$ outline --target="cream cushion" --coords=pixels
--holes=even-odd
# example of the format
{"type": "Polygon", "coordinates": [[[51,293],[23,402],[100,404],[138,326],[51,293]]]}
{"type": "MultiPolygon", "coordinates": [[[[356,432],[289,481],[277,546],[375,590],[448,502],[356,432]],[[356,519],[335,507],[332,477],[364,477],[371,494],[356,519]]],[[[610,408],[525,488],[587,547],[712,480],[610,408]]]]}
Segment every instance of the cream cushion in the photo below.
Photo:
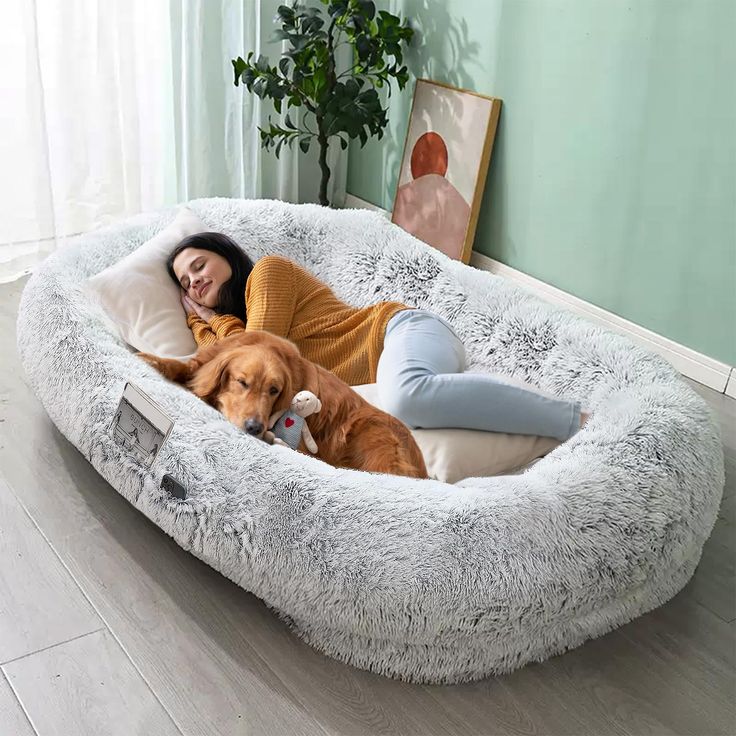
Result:
{"type": "MultiPolygon", "coordinates": [[[[454,483],[464,479],[514,473],[545,455],[561,443],[555,438],[460,429],[415,429],[411,431],[424,457],[429,477],[448,483],[454,483]]],[[[374,406],[381,408],[376,383],[351,387],[360,395],[374,406]]],[[[532,386],[503,376],[503,380],[527,387],[539,393],[544,393],[532,386]]]]}
{"type": "Polygon", "coordinates": [[[208,230],[207,226],[188,208],[182,206],[173,222],[124,258],[88,280],[86,284],[88,293],[97,299],[125,342],[137,350],[167,357],[186,358],[197,352],[197,345],[187,324],[180,300],[180,292],[166,271],[166,259],[173,249],[184,237],[208,230]]]}

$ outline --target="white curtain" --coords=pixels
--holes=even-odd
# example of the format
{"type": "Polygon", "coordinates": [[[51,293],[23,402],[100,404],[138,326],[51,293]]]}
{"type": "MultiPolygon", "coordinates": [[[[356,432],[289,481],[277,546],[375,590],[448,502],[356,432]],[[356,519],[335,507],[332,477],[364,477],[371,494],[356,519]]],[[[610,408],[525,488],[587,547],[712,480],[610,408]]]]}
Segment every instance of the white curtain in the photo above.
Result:
{"type": "MultiPolygon", "coordinates": [[[[284,146],[279,159],[261,148],[257,125],[265,125],[272,106],[233,84],[232,59],[251,50],[266,54],[275,66],[282,47],[266,44],[279,1],[267,0],[4,0],[0,17],[0,282],[10,281],[29,271],[67,238],[137,213],[205,196],[268,197],[294,202],[317,201],[319,174],[314,147],[307,156],[284,146]]],[[[347,157],[336,145],[328,158],[332,171],[330,201],[339,206],[344,201],[347,157]]]]}

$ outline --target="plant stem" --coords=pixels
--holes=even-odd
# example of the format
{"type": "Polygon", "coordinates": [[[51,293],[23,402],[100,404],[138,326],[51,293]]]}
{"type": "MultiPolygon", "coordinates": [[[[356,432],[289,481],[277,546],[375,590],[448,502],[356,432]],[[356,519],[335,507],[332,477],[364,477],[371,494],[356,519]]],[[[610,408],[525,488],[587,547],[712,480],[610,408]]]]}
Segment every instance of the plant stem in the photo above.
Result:
{"type": "Polygon", "coordinates": [[[322,174],[320,183],[319,198],[320,205],[327,206],[330,204],[327,198],[327,186],[330,176],[330,170],[327,164],[328,139],[324,132],[322,124],[322,120],[317,118],[319,134],[317,139],[320,145],[319,164],[322,174]]]}
{"type": "MultiPolygon", "coordinates": [[[[319,203],[324,206],[329,206],[329,202],[327,198],[327,187],[330,176],[330,170],[327,163],[328,138],[324,130],[322,114],[316,114],[318,134],[317,139],[320,145],[319,162],[322,176],[321,177],[319,195],[319,203]]],[[[336,20],[334,17],[329,26],[327,36],[327,69],[326,73],[327,83],[327,97],[331,96],[334,91],[337,80],[335,70],[334,47],[335,38],[333,36],[333,32],[336,25],[336,20]]]]}

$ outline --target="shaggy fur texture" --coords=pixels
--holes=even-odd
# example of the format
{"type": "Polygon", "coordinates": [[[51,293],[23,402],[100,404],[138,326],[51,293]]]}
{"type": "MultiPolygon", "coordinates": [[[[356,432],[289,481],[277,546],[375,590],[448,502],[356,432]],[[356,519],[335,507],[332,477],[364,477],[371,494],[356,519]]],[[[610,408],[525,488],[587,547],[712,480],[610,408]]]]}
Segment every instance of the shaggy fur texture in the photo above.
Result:
{"type": "Polygon", "coordinates": [[[305,640],[325,653],[362,668],[412,681],[451,683],[498,674],[570,649],[666,602],[689,581],[716,518],[725,478],[719,428],[707,405],[665,360],[618,336],[541,301],[500,278],[449,260],[373,212],[264,201],[205,199],[190,205],[210,228],[227,233],[256,258],[273,252],[292,258],[332,285],[340,297],[358,306],[389,298],[435,311],[454,325],[466,346],[471,370],[505,373],[590,407],[595,413],[584,429],[521,475],[467,480],[455,485],[334,469],[318,460],[247,436],[186,389],[166,381],[122,342],[84,291],[83,281],[131,252],[172,220],[175,210],[146,214],[82,237],[53,254],[32,276],[22,296],[18,320],[19,350],[29,380],[54,422],[111,485],[183,547],[265,601],[305,640]],[[162,405],[177,423],[152,470],[142,467],[114,442],[108,428],[126,380],[132,380],[162,405]],[[189,489],[185,502],[167,496],[158,485],[168,471],[189,489]]]}

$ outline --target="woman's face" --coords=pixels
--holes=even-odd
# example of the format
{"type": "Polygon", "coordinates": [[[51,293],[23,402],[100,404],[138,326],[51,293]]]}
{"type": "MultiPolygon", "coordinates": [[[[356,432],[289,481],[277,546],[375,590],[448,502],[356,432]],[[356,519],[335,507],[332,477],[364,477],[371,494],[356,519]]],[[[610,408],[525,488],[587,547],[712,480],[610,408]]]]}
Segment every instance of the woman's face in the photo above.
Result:
{"type": "Polygon", "coordinates": [[[185,249],[175,257],[173,264],[173,269],[180,284],[192,300],[205,307],[214,308],[218,305],[220,287],[232,277],[232,270],[227,260],[222,256],[207,250],[191,247],[185,249]]]}

